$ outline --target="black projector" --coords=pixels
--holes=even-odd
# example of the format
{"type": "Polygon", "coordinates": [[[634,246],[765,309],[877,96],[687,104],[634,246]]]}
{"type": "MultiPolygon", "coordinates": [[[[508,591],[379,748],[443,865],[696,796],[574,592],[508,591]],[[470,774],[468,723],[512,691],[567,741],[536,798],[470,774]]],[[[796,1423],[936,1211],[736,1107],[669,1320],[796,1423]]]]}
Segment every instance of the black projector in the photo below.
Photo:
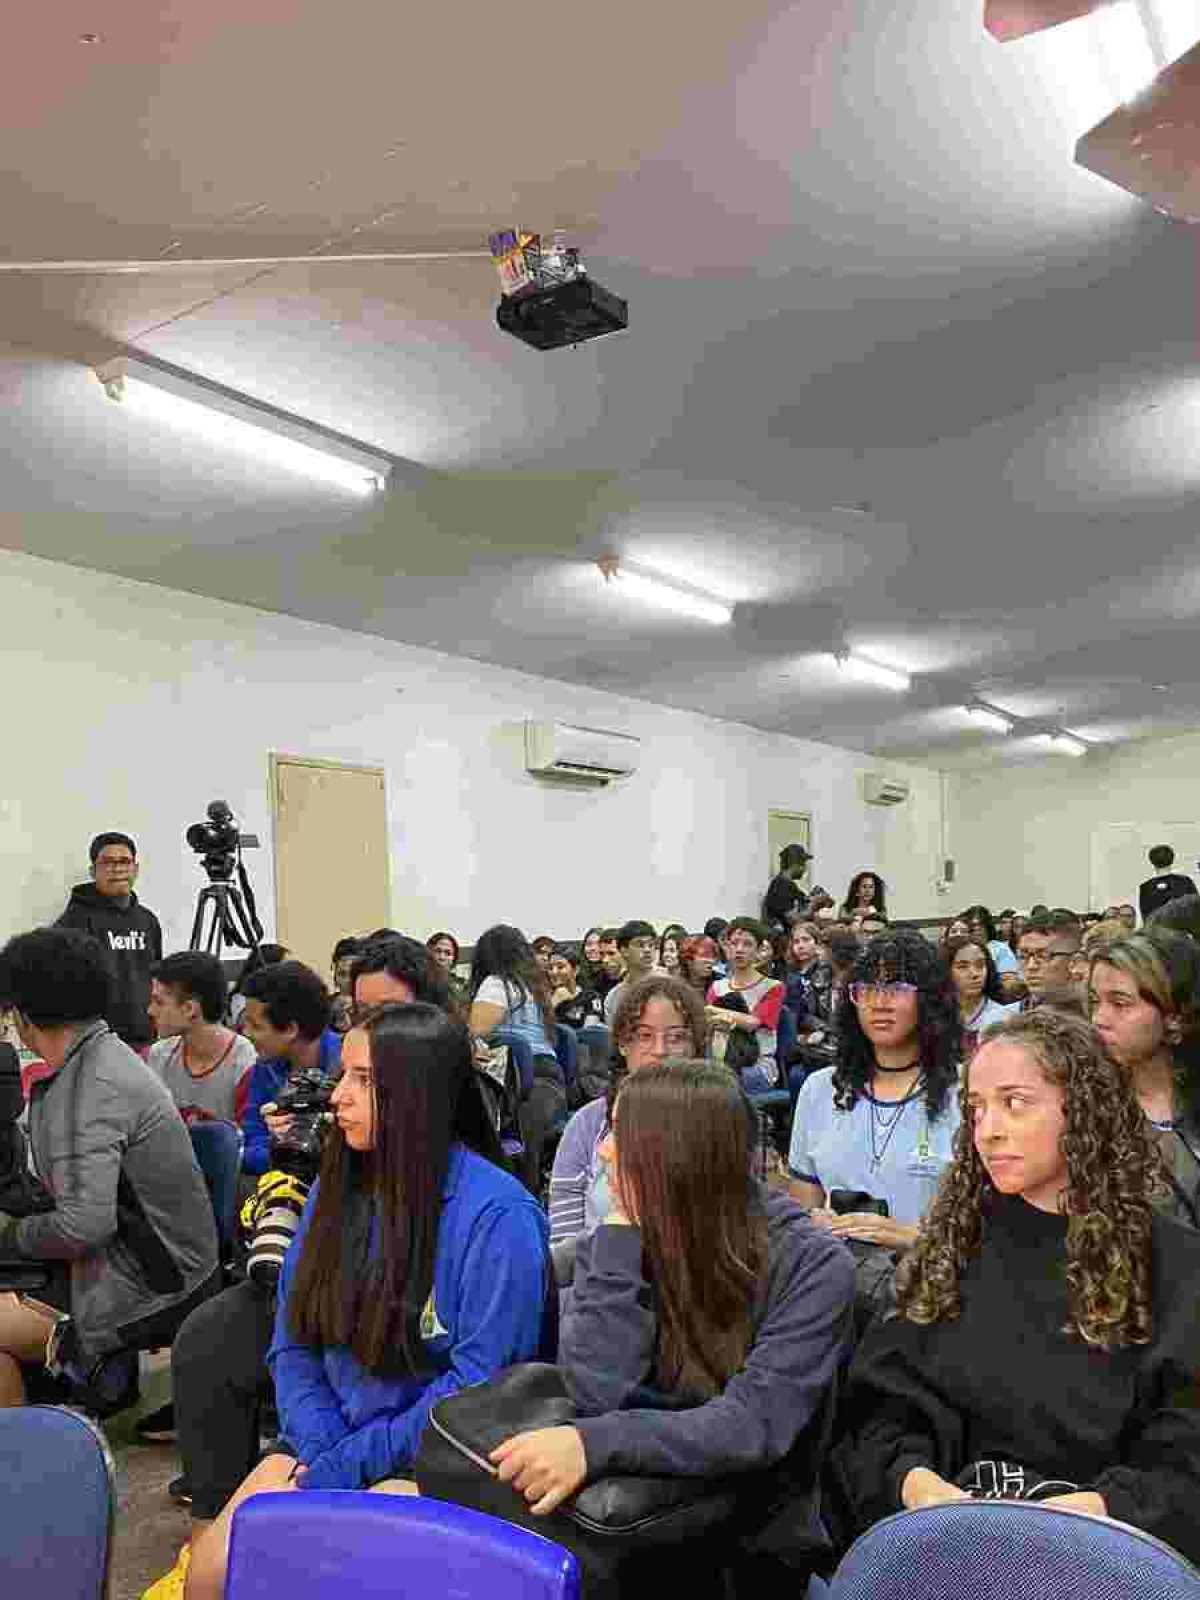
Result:
{"type": "Polygon", "coordinates": [[[628,325],[628,303],[583,274],[547,288],[527,288],[513,295],[504,295],[497,308],[496,319],[501,329],[536,349],[546,351],[576,345],[626,329],[628,325]]]}

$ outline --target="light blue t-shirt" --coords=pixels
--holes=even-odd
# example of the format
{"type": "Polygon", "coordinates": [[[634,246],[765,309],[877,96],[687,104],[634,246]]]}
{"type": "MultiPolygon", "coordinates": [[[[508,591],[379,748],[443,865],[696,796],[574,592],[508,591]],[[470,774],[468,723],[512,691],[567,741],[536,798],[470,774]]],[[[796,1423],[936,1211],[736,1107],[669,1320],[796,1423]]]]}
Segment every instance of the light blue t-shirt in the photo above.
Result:
{"type": "Polygon", "coordinates": [[[837,1110],[833,1100],[833,1067],[810,1074],[801,1088],[794,1115],[788,1165],[793,1178],[820,1185],[827,1197],[835,1189],[859,1190],[888,1201],[890,1217],[905,1225],[916,1225],[934,1197],[942,1172],[952,1158],[953,1141],[960,1119],[957,1091],[952,1088],[942,1113],[930,1122],[921,1090],[901,1102],[876,1101],[869,1091],[859,1095],[850,1111],[837,1110]]]}
{"type": "Polygon", "coordinates": [[[994,940],[988,942],[988,949],[993,958],[998,974],[1012,973],[1020,976],[1020,965],[1016,956],[1008,944],[1000,940],[994,940]]]}

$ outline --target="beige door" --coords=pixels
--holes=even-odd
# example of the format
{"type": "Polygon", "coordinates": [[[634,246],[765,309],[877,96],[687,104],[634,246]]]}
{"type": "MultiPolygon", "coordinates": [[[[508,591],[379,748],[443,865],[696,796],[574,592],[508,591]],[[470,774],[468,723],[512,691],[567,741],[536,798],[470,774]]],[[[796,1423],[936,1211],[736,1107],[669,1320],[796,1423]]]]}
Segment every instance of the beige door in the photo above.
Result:
{"type": "Polygon", "coordinates": [[[383,770],[273,755],[271,765],[275,820],[275,860],[278,939],[297,957],[329,980],[331,951],[338,938],[367,933],[390,922],[389,844],[383,770]]]}
{"type": "MultiPolygon", "coordinates": [[[[777,874],[780,851],[789,844],[799,844],[811,852],[813,847],[811,841],[811,814],[771,809],[768,814],[768,844],[770,857],[768,870],[764,878],[764,886],[777,874]]],[[[811,884],[811,861],[802,881],[802,885],[806,890],[811,884]]]]}

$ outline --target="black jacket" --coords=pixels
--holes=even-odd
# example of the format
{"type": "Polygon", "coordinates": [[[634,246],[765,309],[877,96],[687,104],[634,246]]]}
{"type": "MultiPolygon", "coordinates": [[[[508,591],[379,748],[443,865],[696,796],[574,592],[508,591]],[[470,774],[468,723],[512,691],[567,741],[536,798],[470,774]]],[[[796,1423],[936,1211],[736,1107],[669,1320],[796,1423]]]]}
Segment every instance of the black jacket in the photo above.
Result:
{"type": "Polygon", "coordinates": [[[137,1049],[151,1042],[154,1034],[147,1011],[150,994],[150,968],[162,958],[162,931],[156,916],[140,904],[134,893],[125,907],[100,894],[93,882],[77,884],[56,926],[83,930],[98,940],[110,956],[114,974],[112,1001],[106,1019],[113,1030],[127,1043],[137,1049]]]}
{"type": "Polygon", "coordinates": [[[762,919],[770,925],[785,928],[807,911],[808,897],[790,876],[781,872],[771,880],[762,903],[762,919]]]}
{"type": "Polygon", "coordinates": [[[1169,871],[1147,880],[1139,886],[1139,909],[1143,920],[1176,898],[1197,893],[1196,885],[1190,877],[1169,871]]]}

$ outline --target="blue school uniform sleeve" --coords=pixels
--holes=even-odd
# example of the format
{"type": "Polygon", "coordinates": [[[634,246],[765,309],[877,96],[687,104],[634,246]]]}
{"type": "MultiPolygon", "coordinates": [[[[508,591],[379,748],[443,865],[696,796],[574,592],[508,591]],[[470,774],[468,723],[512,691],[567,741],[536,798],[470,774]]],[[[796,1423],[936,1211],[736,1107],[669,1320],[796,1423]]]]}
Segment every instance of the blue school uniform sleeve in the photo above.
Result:
{"type": "Polygon", "coordinates": [[[523,1200],[516,1204],[489,1204],[472,1228],[459,1272],[460,1292],[448,1368],[426,1387],[415,1402],[390,1415],[379,1416],[339,1441],[309,1465],[300,1485],[301,1489],[359,1489],[406,1471],[414,1460],[431,1408],[444,1396],[491,1378],[507,1366],[536,1357],[547,1289],[548,1260],[546,1219],[536,1206],[523,1200]]]}
{"type": "Polygon", "coordinates": [[[283,1074],[276,1062],[259,1060],[252,1070],[246,1110],[242,1125],[244,1140],[242,1163],[243,1171],[250,1176],[260,1176],[268,1170],[270,1155],[268,1130],[263,1119],[262,1106],[272,1101],[280,1088],[283,1074]]]}
{"type": "Polygon", "coordinates": [[[289,1328],[287,1316],[288,1297],[301,1242],[306,1232],[319,1185],[313,1184],[294,1238],[286,1254],[280,1276],[275,1330],[267,1361],[275,1382],[282,1436],[297,1450],[300,1461],[307,1465],[335,1446],[348,1433],[348,1424],[325,1370],[322,1352],[294,1338],[289,1328]]]}

